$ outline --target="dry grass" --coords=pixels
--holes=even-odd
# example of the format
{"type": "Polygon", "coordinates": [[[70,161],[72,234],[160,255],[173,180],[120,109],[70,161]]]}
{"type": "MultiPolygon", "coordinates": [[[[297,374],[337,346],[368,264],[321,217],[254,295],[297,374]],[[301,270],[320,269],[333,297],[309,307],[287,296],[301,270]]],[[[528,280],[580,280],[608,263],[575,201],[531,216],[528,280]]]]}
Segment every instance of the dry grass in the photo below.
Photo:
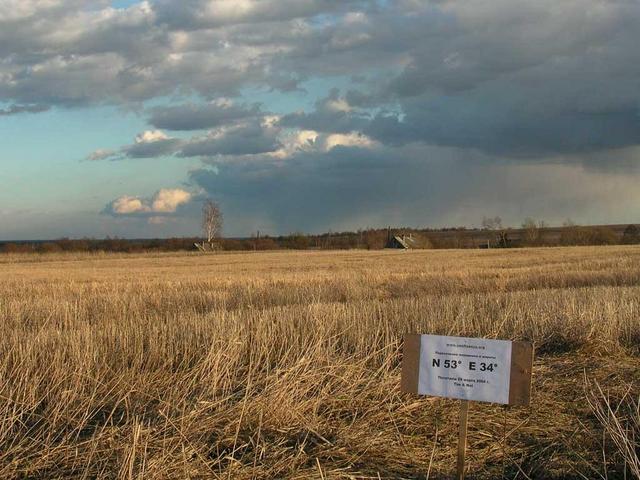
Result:
{"type": "Polygon", "coordinates": [[[625,395],[614,402],[598,383],[586,381],[590,388],[587,391],[587,399],[593,411],[622,457],[626,467],[634,478],[640,478],[640,440],[638,436],[640,432],[640,397],[636,396],[633,385],[629,386],[625,395]]]}
{"type": "Polygon", "coordinates": [[[447,478],[453,471],[458,407],[455,401],[409,396],[398,392],[401,338],[407,331],[534,340],[537,344],[533,405],[526,409],[475,403],[470,413],[470,478],[624,478],[625,459],[590,405],[584,377],[599,384],[611,404],[638,397],[640,378],[640,247],[594,247],[497,251],[352,252],[217,254],[0,256],[0,478],[424,478],[447,478]]]}

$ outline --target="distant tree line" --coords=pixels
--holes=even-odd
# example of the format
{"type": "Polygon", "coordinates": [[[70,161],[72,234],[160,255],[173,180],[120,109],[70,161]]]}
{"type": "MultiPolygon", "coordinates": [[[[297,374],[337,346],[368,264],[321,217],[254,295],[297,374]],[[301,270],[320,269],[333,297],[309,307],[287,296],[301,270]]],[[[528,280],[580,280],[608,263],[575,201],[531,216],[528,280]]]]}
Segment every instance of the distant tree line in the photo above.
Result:
{"type": "MultiPolygon", "coordinates": [[[[382,228],[311,235],[298,232],[283,236],[255,235],[249,238],[218,238],[219,250],[232,251],[294,250],[361,249],[377,250],[386,247],[389,235],[412,235],[420,238],[420,248],[461,248],[589,245],[640,244],[640,229],[636,224],[623,227],[613,226],[580,226],[567,221],[562,227],[549,227],[543,222],[527,218],[520,228],[503,227],[497,217],[490,219],[480,228],[453,227],[440,229],[397,228],[393,229],[382,228]]],[[[196,251],[195,244],[202,239],[198,237],[160,239],[125,239],[117,238],[95,239],[61,239],[46,241],[0,242],[0,252],[7,253],[99,252],[119,252],[128,253],[145,252],[196,251]]]]}
{"type": "Polygon", "coordinates": [[[142,240],[114,238],[96,239],[91,238],[75,239],[62,238],[57,240],[39,241],[0,242],[0,251],[7,253],[45,253],[68,252],[99,252],[103,251],[131,253],[149,251],[173,251],[193,249],[193,242],[199,239],[190,238],[146,239],[142,240]]]}

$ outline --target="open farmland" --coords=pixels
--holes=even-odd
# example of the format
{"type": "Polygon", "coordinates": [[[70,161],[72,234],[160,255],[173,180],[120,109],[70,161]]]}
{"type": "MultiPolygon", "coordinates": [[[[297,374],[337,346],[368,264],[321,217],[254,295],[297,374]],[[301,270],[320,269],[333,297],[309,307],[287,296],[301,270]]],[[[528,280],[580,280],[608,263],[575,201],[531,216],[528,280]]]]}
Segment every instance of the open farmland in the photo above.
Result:
{"type": "MultiPolygon", "coordinates": [[[[532,405],[528,408],[508,408],[490,404],[471,404],[469,424],[469,478],[622,478],[637,475],[595,413],[607,405],[595,382],[614,408],[630,435],[640,438],[638,412],[632,409],[640,392],[640,248],[629,246],[498,250],[380,251],[133,255],[101,254],[3,255],[0,260],[0,478],[14,478],[448,478],[454,473],[458,402],[413,396],[399,393],[402,334],[415,332],[530,340],[536,343],[532,405]]],[[[639,448],[631,443],[627,459],[639,448]]]]}

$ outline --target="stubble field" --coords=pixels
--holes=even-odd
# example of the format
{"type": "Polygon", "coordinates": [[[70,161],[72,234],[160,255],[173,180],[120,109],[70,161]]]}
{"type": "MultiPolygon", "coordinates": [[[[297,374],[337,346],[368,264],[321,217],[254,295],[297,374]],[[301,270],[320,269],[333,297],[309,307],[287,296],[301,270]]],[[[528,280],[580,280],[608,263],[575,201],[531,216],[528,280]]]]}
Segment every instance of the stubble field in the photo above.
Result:
{"type": "Polygon", "coordinates": [[[262,478],[450,478],[454,471],[458,404],[451,400],[416,397],[399,392],[402,335],[417,332],[534,341],[536,346],[532,406],[511,408],[490,404],[472,404],[469,422],[469,478],[635,478],[640,434],[640,247],[588,247],[476,251],[288,252],[227,254],[65,255],[0,255],[0,478],[214,478],[237,479],[262,478]]]}

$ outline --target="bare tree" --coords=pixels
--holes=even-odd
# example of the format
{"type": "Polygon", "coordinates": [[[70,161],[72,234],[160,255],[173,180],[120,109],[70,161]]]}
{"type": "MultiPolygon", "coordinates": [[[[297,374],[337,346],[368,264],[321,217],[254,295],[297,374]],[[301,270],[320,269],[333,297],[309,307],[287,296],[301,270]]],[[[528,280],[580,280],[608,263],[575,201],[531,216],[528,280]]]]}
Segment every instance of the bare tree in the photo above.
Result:
{"type": "Polygon", "coordinates": [[[502,230],[502,219],[498,215],[494,217],[483,217],[482,224],[482,230],[502,230]]]}
{"type": "Polygon", "coordinates": [[[213,242],[220,238],[222,232],[223,220],[223,214],[218,204],[210,199],[205,201],[202,210],[202,228],[206,243],[203,242],[201,245],[195,244],[200,250],[204,251],[208,249],[213,250],[217,247],[213,242]]]}
{"type": "Polygon", "coordinates": [[[548,227],[547,226],[546,222],[542,220],[537,221],[531,217],[527,217],[522,224],[522,227],[525,231],[525,239],[528,244],[533,245],[540,243],[542,239],[542,234],[541,230],[548,227]]]}
{"type": "Polygon", "coordinates": [[[496,232],[493,239],[487,239],[487,246],[489,249],[494,241],[494,245],[505,247],[509,243],[507,236],[506,230],[503,226],[502,220],[500,216],[490,217],[484,216],[481,223],[482,230],[489,232],[496,232]]]}

